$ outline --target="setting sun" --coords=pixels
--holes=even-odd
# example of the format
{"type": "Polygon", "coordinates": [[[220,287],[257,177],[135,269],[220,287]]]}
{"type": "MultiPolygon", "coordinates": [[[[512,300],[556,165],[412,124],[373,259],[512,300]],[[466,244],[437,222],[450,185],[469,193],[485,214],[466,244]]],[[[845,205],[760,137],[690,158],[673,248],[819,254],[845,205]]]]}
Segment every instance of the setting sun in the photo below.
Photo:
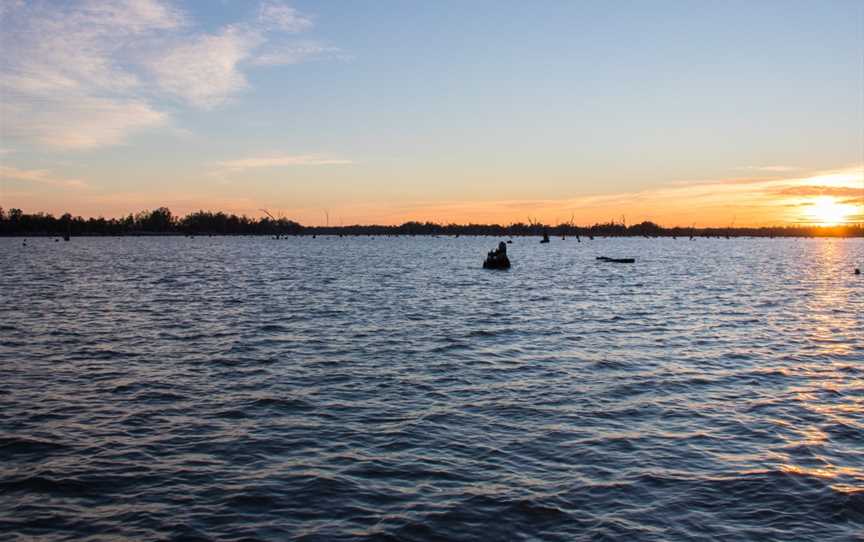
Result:
{"type": "Polygon", "coordinates": [[[808,217],[813,221],[821,225],[832,226],[842,224],[846,222],[854,210],[850,205],[836,202],[835,198],[828,196],[821,196],[816,198],[807,213],[808,217]]]}

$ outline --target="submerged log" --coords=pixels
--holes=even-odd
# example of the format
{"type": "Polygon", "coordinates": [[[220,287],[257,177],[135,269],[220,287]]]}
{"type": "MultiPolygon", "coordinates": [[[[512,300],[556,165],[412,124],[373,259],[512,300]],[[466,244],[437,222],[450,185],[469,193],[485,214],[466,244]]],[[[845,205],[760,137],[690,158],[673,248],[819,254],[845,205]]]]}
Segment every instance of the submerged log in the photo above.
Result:
{"type": "Polygon", "coordinates": [[[635,258],[615,258],[600,256],[595,259],[599,261],[618,263],[635,263],[635,258]]]}
{"type": "Polygon", "coordinates": [[[488,253],[486,259],[483,264],[483,269],[509,269],[511,265],[507,253],[506,243],[500,241],[498,248],[488,253]]]}

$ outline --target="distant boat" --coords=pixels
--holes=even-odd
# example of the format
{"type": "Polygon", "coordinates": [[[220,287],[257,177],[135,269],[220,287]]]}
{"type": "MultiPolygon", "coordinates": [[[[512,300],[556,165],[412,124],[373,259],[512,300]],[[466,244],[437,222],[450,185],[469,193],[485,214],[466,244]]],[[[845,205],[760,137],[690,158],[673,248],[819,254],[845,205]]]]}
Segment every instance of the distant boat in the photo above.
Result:
{"type": "Polygon", "coordinates": [[[542,241],[541,239],[540,243],[549,243],[550,241],[548,234],[544,230],[542,241]]]}

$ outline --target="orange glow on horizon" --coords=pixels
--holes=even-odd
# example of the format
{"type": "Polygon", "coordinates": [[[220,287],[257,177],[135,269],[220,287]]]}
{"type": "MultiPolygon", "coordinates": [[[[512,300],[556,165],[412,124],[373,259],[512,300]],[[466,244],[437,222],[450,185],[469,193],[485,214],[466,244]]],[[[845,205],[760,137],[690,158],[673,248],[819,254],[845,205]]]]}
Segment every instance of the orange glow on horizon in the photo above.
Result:
{"type": "Polygon", "coordinates": [[[578,226],[625,221],[629,225],[650,221],[665,227],[749,227],[795,225],[837,226],[864,222],[864,193],[861,165],[783,177],[754,177],[681,180],[630,191],[599,193],[586,193],[574,185],[571,197],[543,199],[542,186],[523,199],[517,199],[521,194],[508,194],[508,199],[471,199],[472,194],[458,192],[437,198],[422,198],[414,194],[404,194],[397,198],[371,193],[360,196],[339,193],[325,183],[303,197],[295,197],[287,191],[256,190],[252,174],[248,176],[249,184],[206,185],[207,195],[191,186],[181,190],[118,192],[99,188],[97,182],[85,187],[55,187],[8,177],[6,187],[0,194],[0,208],[22,208],[26,213],[45,212],[58,216],[66,212],[86,217],[120,217],[165,206],[179,217],[198,210],[219,211],[255,217],[263,216],[261,208],[308,226],[323,226],[329,220],[330,225],[378,224],[397,225],[409,221],[466,224],[498,224],[527,223],[531,219],[552,225],[572,220],[578,226]]]}

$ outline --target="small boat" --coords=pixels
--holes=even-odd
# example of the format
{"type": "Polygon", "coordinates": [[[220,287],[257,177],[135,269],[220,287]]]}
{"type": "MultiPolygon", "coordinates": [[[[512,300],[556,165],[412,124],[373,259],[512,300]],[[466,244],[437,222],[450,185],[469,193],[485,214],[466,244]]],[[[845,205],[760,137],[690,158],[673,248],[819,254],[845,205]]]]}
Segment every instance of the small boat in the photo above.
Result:
{"type": "Polygon", "coordinates": [[[635,258],[613,258],[602,256],[600,256],[595,259],[601,261],[615,263],[635,263],[635,258]]]}
{"type": "Polygon", "coordinates": [[[540,243],[549,243],[550,241],[548,234],[549,233],[544,232],[543,234],[543,238],[541,239],[540,243]]]}

